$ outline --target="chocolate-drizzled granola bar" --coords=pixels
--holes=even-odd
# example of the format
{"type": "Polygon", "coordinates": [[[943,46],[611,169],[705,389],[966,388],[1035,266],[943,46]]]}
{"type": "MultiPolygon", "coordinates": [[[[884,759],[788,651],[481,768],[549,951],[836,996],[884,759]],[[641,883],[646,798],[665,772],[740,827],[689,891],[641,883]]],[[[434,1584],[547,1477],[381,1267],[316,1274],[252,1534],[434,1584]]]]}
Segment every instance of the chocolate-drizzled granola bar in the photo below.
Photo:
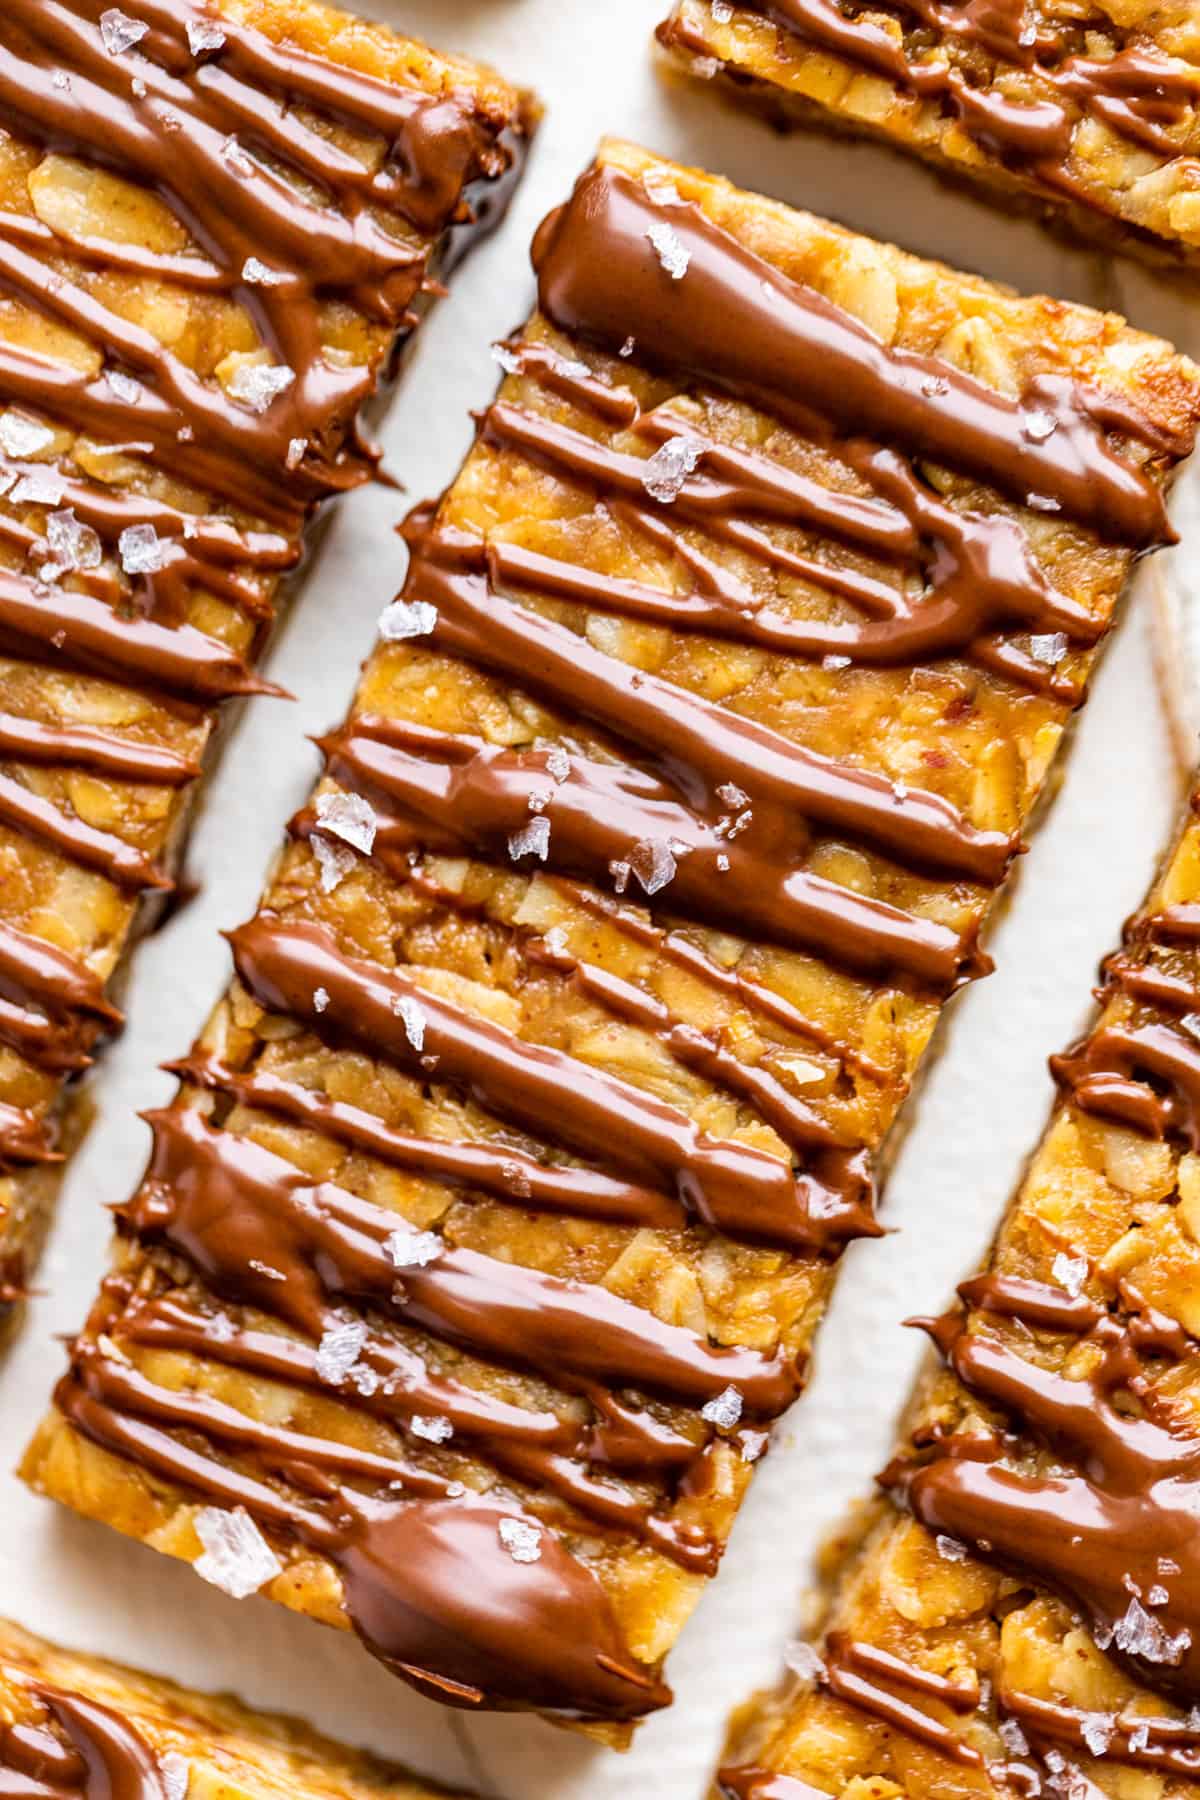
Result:
{"type": "Polygon", "coordinates": [[[1059,0],[886,0],[870,6],[855,0],[677,0],[657,35],[673,62],[726,88],[777,121],[881,139],[1009,207],[1015,202],[1082,237],[1101,241],[1154,262],[1200,269],[1200,27],[1192,4],[1079,6],[1059,0]]]}
{"type": "Polygon", "coordinates": [[[125,10],[90,0],[4,0],[0,18],[0,1289],[6,1306],[27,1275],[62,1141],[63,1086],[120,1020],[107,988],[146,897],[166,889],[219,701],[271,689],[252,672],[311,516],[321,501],[366,479],[375,459],[356,419],[425,307],[432,278],[502,206],[533,122],[530,102],[495,76],[311,0],[132,0],[125,10]]]}
{"type": "Polygon", "coordinates": [[[229,1696],[203,1694],[93,1656],[64,1651],[12,1623],[0,1620],[0,1790],[22,1800],[208,1800],[220,1796],[233,1800],[434,1800],[448,1794],[396,1767],[328,1740],[293,1718],[250,1709],[229,1696]]]}
{"type": "Polygon", "coordinates": [[[178,1101],[155,1116],[152,1166],[121,1216],[117,1259],[23,1468],[33,1486],[179,1557],[197,1557],[196,1505],[238,1511],[266,1552],[247,1580],[311,1616],[354,1628],[378,1657],[425,1692],[463,1706],[533,1707],[623,1743],[635,1718],[668,1701],[660,1666],[719,1554],[771,1423],[795,1395],[843,1244],[874,1233],[875,1160],[948,994],[987,965],[978,939],[1135,556],[1166,535],[1161,485],[1192,437],[1200,385],[1190,364],[1113,318],[1000,292],[613,142],[535,239],[539,310],[498,355],[507,375],[453,487],[409,522],[411,566],[346,722],[323,742],[327,770],[254,920],[231,934],[237,979],[187,1061],[178,1101]]]}
{"type": "Polygon", "coordinates": [[[1104,968],[1101,1013],[1092,1031],[1051,1065],[1062,1090],[1052,1120],[983,1273],[964,1283],[951,1313],[924,1323],[942,1360],[912,1405],[899,1453],[881,1478],[886,1494],[832,1583],[825,1644],[794,1659],[802,1675],[743,1711],[717,1789],[735,1800],[804,1800],[829,1793],[850,1800],[1045,1794],[1058,1800],[1181,1800],[1200,1791],[1200,1575],[1196,1523],[1200,1491],[1200,823],[1197,800],[1165,873],[1104,968]]]}

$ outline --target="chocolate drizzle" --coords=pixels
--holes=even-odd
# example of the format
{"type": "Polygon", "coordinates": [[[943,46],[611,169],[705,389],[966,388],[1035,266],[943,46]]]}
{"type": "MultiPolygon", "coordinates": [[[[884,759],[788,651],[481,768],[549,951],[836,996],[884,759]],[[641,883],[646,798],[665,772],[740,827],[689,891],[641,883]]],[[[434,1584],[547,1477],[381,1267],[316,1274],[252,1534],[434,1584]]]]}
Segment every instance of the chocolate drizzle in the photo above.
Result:
{"type": "Polygon", "coordinates": [[[27,1682],[28,1689],[63,1735],[59,1736],[48,1725],[10,1724],[0,1729],[0,1794],[7,1800],[62,1800],[78,1795],[84,1800],[168,1800],[168,1785],[147,1743],[131,1722],[98,1700],[36,1682],[27,1682]]]}
{"type": "Polygon", "coordinates": [[[974,921],[1020,847],[1015,833],[978,826],[945,796],[824,755],[738,709],[600,649],[577,615],[592,610],[809,660],[835,654],[897,669],[961,655],[1007,673],[1047,718],[1064,695],[1019,637],[1060,631],[1085,662],[1104,624],[1051,585],[1016,519],[955,509],[914,466],[928,455],[1018,498],[1041,497],[1107,540],[1141,550],[1164,533],[1155,460],[1175,451],[1135,410],[1054,379],[1024,397],[1053,416],[1052,432],[1024,431],[1025,411],[937,361],[886,349],[840,310],[749,254],[692,208],[644,199],[631,179],[596,169],[537,240],[542,311],[554,326],[613,351],[631,335],[653,369],[763,405],[848,470],[829,489],[768,453],[719,442],[674,401],[647,410],[625,385],[530,338],[507,351],[520,378],[481,421],[479,457],[526,458],[671,557],[687,592],[604,576],[533,545],[474,535],[421,508],[408,530],[413,556],[394,635],[419,641],[379,652],[368,691],[453,658],[466,691],[489,680],[541,708],[546,738],[493,735],[486,705],[453,731],[364,710],[322,741],[330,782],[293,824],[319,856],[294,855],[259,916],[230,935],[238,980],[229,1019],[176,1068],[192,1091],[154,1118],[153,1162],[118,1226],[140,1249],[109,1281],[57,1396],[76,1431],[208,1504],[244,1507],[278,1552],[326,1557],[340,1577],[345,1616],[376,1655],[424,1690],[463,1705],[532,1705],[571,1717],[629,1720],[665,1702],[666,1692],[633,1653],[602,1572],[609,1547],[639,1544],[695,1575],[716,1568],[726,1519],[722,1503],[805,1375],[787,1312],[750,1342],[719,1342],[607,1284],[632,1236],[661,1239],[790,1272],[787,1257],[834,1260],[849,1237],[876,1234],[864,1125],[837,1121],[901,1090],[905,1074],[843,1044],[772,982],[769,955],[777,946],[931,1000],[984,967],[974,921]],[[334,1399],[371,1425],[349,1439],[255,1417],[223,1402],[207,1368],[334,1399]],[[706,541],[822,588],[822,625],[769,609],[708,553],[706,541]],[[626,1077],[556,1024],[563,994],[575,1028],[630,1026],[677,1087],[626,1077]],[[867,850],[882,863],[878,896],[820,876],[809,865],[827,843],[867,850]],[[545,1222],[507,1259],[491,1232],[501,1209],[566,1216],[547,1270],[539,1264],[545,1222]],[[673,501],[647,489],[645,455],[683,434],[700,448],[673,501]],[[666,221],[691,256],[685,280],[672,284],[643,235],[666,221]],[[507,1024],[472,1008],[458,950],[481,959],[507,1024]],[[570,933],[517,902],[531,873],[565,907],[570,933]],[[328,1178],[318,1179],[275,1147],[311,1131],[328,1178]],[[325,1340],[348,1326],[359,1343],[352,1367],[331,1375],[325,1340]],[[343,1067],[371,1066],[386,1107],[332,1076],[343,1067]],[[673,872],[658,884],[638,874],[638,851],[668,850],[673,872]],[[542,1546],[527,1563],[503,1548],[506,1518],[542,1546]],[[702,1126],[676,1095],[700,1083],[713,1093],[702,1126]],[[428,1228],[418,1232],[393,1197],[412,1183],[428,1228]],[[194,1379],[170,1382],[168,1356],[196,1359],[194,1379]],[[747,1013],[760,1033],[757,1061],[738,1028],[747,1013]],[[819,540],[812,553],[778,537],[799,529],[819,540]],[[726,968],[714,929],[743,950],[726,968]],[[359,900],[380,931],[353,928],[359,900]],[[710,1003],[692,1024],[691,987],[710,1003]]]}
{"type": "MultiPolygon", "coordinates": [[[[263,647],[277,582],[300,561],[304,526],[319,502],[368,478],[375,460],[356,417],[415,321],[431,258],[450,238],[495,222],[487,191],[520,168],[527,122],[464,87],[433,93],[334,64],[188,0],[140,0],[131,17],[146,29],[135,43],[111,53],[94,0],[11,0],[0,23],[0,123],[18,142],[132,183],[165,207],[190,247],[170,252],[79,237],[24,213],[0,212],[0,291],[48,324],[81,337],[102,365],[95,373],[7,341],[0,343],[0,404],[47,445],[29,460],[0,457],[0,492],[14,509],[0,518],[0,657],[134,687],[190,726],[205,723],[198,709],[237,695],[281,692],[254,674],[248,659],[197,623],[196,600],[218,601],[246,619],[251,653],[263,647]],[[190,368],[172,348],[106,298],[100,277],[109,271],[242,308],[281,389],[262,404],[190,368]],[[50,520],[55,506],[94,546],[80,566],[56,564],[50,520]],[[63,431],[90,439],[92,455],[116,454],[123,486],[99,479],[61,447],[63,431]],[[360,318],[365,353],[326,353],[327,323],[339,306],[360,318]],[[189,512],[151,492],[167,479],[190,484],[212,510],[189,512]],[[349,128],[358,147],[353,153],[324,132],[326,121],[349,128]],[[207,27],[220,41],[193,54],[189,40],[207,27]]],[[[5,712],[0,721],[0,823],[132,892],[171,885],[151,859],[117,836],[87,824],[17,771],[82,769],[112,781],[182,788],[200,773],[194,759],[131,734],[5,712]]],[[[54,1020],[39,1024],[52,950],[46,949],[37,1008],[0,983],[0,1038],[44,1068],[82,1067],[96,1030],[65,1030],[71,995],[51,999],[54,1020]]]]}
{"type": "MultiPolygon", "coordinates": [[[[1137,43],[1129,43],[1104,58],[1069,52],[1063,33],[1025,20],[1025,6],[996,7],[925,0],[884,0],[921,42],[929,31],[942,40],[932,55],[912,54],[875,19],[856,9],[844,12],[835,0],[738,0],[743,11],[762,14],[796,38],[892,84],[899,91],[936,104],[981,148],[1047,191],[1098,206],[1091,189],[1071,172],[1075,128],[1085,118],[1098,122],[1133,147],[1168,161],[1185,152],[1200,93],[1200,69],[1137,43]],[[1020,72],[1030,81],[1030,94],[1017,98],[1004,85],[1020,72]],[[980,83],[972,66],[982,55],[994,65],[989,86],[980,83]],[[961,64],[948,51],[952,45],[966,53],[961,64]]],[[[663,43],[706,50],[680,20],[670,20],[659,28],[663,43]]]]}

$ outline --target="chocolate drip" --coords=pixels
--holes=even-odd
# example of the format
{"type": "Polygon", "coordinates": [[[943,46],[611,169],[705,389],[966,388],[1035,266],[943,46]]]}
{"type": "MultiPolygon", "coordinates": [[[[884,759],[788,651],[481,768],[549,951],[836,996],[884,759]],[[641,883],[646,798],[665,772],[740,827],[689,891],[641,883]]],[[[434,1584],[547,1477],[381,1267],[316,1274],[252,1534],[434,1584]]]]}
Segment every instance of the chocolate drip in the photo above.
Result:
{"type": "MultiPolygon", "coordinates": [[[[941,104],[981,147],[1051,188],[1064,188],[1085,201],[1090,197],[1068,174],[1075,127],[1080,117],[1095,117],[1134,146],[1170,160],[1185,149],[1189,104],[1200,98],[1200,70],[1138,46],[1126,46],[1107,59],[1063,55],[1060,37],[1023,29],[1023,9],[937,4],[935,0],[888,0],[892,9],[937,33],[979,49],[1002,65],[1000,73],[1025,69],[1056,98],[1013,99],[997,88],[981,89],[943,56],[915,61],[885,29],[866,16],[843,12],[834,0],[738,0],[745,10],[765,15],[797,37],[887,80],[903,91],[941,104]]],[[[671,24],[661,28],[665,42],[672,41],[671,24]]]]}
{"type": "MultiPolygon", "coordinates": [[[[348,1376],[339,1386],[340,1397],[379,1417],[411,1427],[413,1421],[434,1417],[448,1422],[456,1441],[467,1440],[500,1471],[561,1498],[596,1530],[616,1529],[650,1543],[689,1571],[714,1574],[720,1549],[699,1530],[678,1524],[609,1478],[609,1470],[624,1476],[695,1479],[707,1459],[708,1450],[644,1416],[644,1427],[635,1414],[612,1426],[605,1422],[583,1425],[565,1413],[529,1411],[429,1371],[422,1357],[376,1330],[370,1330],[358,1362],[370,1371],[366,1393],[348,1376]]],[[[122,1337],[126,1342],[182,1350],[253,1374],[328,1391],[330,1384],[321,1377],[316,1350],[291,1338],[237,1326],[228,1312],[196,1312],[177,1300],[164,1298],[122,1316],[122,1337]]]]}
{"type": "Polygon", "coordinates": [[[103,985],[97,976],[70,954],[0,921],[0,1042],[8,1043],[30,1061],[50,1069],[72,1070],[84,1067],[90,1059],[87,1053],[99,1030],[117,1030],[122,1021],[120,1013],[104,998],[103,985]]]}
{"type": "MultiPolygon", "coordinates": [[[[142,0],[136,22],[149,28],[133,47],[110,55],[96,0],[10,0],[0,23],[0,121],[21,143],[104,170],[157,196],[189,237],[191,249],[171,254],[75,237],[17,213],[0,212],[0,288],[11,301],[82,337],[104,364],[97,374],[0,343],[2,401],[111,448],[138,470],[129,488],[110,488],[73,465],[0,459],[0,494],[21,480],[49,482],[57,504],[100,541],[98,566],[56,573],[51,547],[30,523],[0,517],[0,541],[28,566],[0,571],[0,656],[128,684],[183,715],[235,695],[280,693],[224,643],[188,622],[193,599],[210,595],[251,620],[256,652],[272,617],[272,586],[300,560],[303,527],[319,501],[367,478],[375,461],[356,419],[392,348],[413,324],[431,245],[471,224],[469,195],[487,212],[486,188],[520,165],[525,133],[464,88],[436,95],[329,63],[186,0],[142,0]],[[262,411],[189,368],[166,344],[105,299],[97,268],[231,301],[248,313],[261,346],[289,383],[262,411]],[[324,351],[322,321],[341,304],[377,328],[369,360],[351,366],[324,351]],[[231,516],[193,514],[142,491],[163,476],[190,482],[231,516]],[[150,536],[154,567],[138,572],[123,545],[126,532],[150,536]],[[311,115],[346,126],[362,149],[352,154],[327,137],[311,115]],[[193,54],[190,38],[219,22],[219,44],[193,54]]],[[[31,765],[80,767],[117,781],[183,786],[200,772],[191,759],[116,731],[22,719],[0,714],[0,756],[31,765]]],[[[116,836],[89,826],[8,776],[0,776],[0,821],[129,890],[169,885],[150,860],[116,836]]],[[[0,983],[0,1039],[48,1068],[81,1068],[95,1029],[45,1019],[0,983]]]]}
{"type": "Polygon", "coordinates": [[[58,1384],[57,1405],[85,1436],[211,1502],[244,1508],[262,1528],[291,1538],[331,1560],[341,1577],[346,1618],[374,1655],[415,1686],[446,1704],[463,1706],[528,1704],[531,1693],[543,1709],[573,1717],[633,1717],[669,1702],[669,1691],[632,1665],[610,1602],[595,1575],[548,1533],[539,1532],[539,1557],[523,1564],[508,1554],[499,1535],[502,1522],[521,1518],[516,1508],[496,1506],[474,1496],[450,1497],[451,1482],[410,1468],[399,1478],[404,1497],[377,1498],[343,1486],[325,1498],[323,1478],[281,1431],[271,1432],[269,1463],[319,1495],[305,1504],[248,1473],[229,1466],[165,1431],[158,1419],[184,1413],[207,1435],[231,1426],[226,1410],[210,1398],[141,1390],[135,1401],[119,1390],[130,1383],[120,1366],[86,1354],[58,1384]]]}
{"type": "Polygon", "coordinates": [[[621,1080],[554,1049],[530,1042],[429,992],[403,970],[390,971],[343,954],[325,927],[260,915],[231,936],[238,975],[262,1006],[304,1020],[319,1036],[348,1041],[374,1055],[382,1055],[420,1081],[447,1081],[465,1090],[485,1110],[601,1164],[621,1176],[665,1193],[687,1212],[730,1234],[808,1250],[822,1246],[829,1234],[814,1198],[783,1160],[733,1140],[715,1140],[696,1130],[684,1113],[621,1080]],[[425,1021],[419,1050],[399,1010],[403,1003],[417,1006],[425,1021]],[[327,1000],[319,1007],[313,997],[322,988],[327,1000]]]}
{"type": "Polygon", "coordinates": [[[1140,1025],[1102,1025],[1067,1054],[1051,1058],[1051,1072],[1084,1111],[1104,1115],[1155,1138],[1178,1134],[1194,1150],[1200,1149],[1200,1045],[1168,1022],[1153,1022],[1140,1025]]]}
{"type": "Polygon", "coordinates": [[[62,1156],[53,1148],[50,1130],[46,1123],[24,1108],[0,1101],[0,1173],[16,1165],[59,1162],[62,1156]]]}
{"type": "Polygon", "coordinates": [[[617,350],[634,322],[639,354],[656,363],[724,385],[770,412],[795,406],[809,422],[816,413],[835,437],[866,436],[974,476],[1022,502],[1032,493],[1107,540],[1143,549],[1169,534],[1160,493],[1146,475],[1108,446],[1103,431],[1115,426],[1161,449],[1161,433],[1116,396],[1094,397],[1063,377],[1040,376],[1018,405],[942,360],[885,346],[853,317],[743,247],[690,204],[655,201],[623,171],[597,166],[580,178],[571,201],[543,223],[533,249],[542,311],[561,329],[617,350]],[[667,223],[690,259],[682,281],[669,279],[646,233],[667,223]],[[1044,412],[1055,428],[1039,442],[1021,427],[1025,410],[1044,412]]]}
{"type": "Polygon", "coordinates": [[[1194,1521],[1200,1502],[1200,1442],[1157,1400],[1138,1371],[1127,1332],[1106,1316],[1093,1328],[1100,1359],[1092,1375],[1069,1378],[1044,1369],[956,1315],[932,1327],[938,1347],[965,1388],[1019,1423],[1022,1433],[1052,1453],[1057,1471],[1040,1476],[1007,1465],[1001,1444],[945,1438],[929,1460],[893,1470],[916,1516],[931,1530],[948,1533],[1019,1573],[1032,1575],[1083,1608],[1101,1645],[1133,1665],[1141,1681],[1187,1702],[1200,1698],[1200,1560],[1194,1521]],[[1131,1416],[1114,1403],[1121,1390],[1131,1390],[1142,1402],[1141,1416],[1131,1416]]]}
{"type": "Polygon", "coordinates": [[[168,1800],[166,1782],[148,1745],[131,1722],[97,1700],[31,1681],[28,1690],[46,1709],[67,1742],[47,1727],[10,1724],[0,1734],[0,1793],[7,1800],[67,1800],[67,1796],[81,1795],[84,1800],[168,1800]]]}

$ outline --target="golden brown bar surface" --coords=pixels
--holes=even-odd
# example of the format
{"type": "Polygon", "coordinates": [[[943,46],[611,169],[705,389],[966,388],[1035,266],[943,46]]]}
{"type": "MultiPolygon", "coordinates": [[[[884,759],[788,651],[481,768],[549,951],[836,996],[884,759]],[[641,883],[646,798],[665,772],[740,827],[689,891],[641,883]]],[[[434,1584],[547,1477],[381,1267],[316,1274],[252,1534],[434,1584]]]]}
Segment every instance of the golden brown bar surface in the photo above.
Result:
{"type": "Polygon", "coordinates": [[[883,1478],[888,1495],[860,1522],[830,1579],[823,1656],[803,1645],[781,1690],[748,1705],[735,1721],[719,1791],[740,1800],[869,1800],[1046,1793],[1067,1800],[1177,1800],[1200,1793],[1200,1695],[1195,1526],[1200,1443],[1200,1051],[1200,831],[1195,802],[1180,839],[1143,912],[1127,925],[1123,951],[1107,961],[1104,1006],[1087,1038],[1053,1064],[1064,1091],[983,1274],[960,1288],[960,1307],[929,1327],[948,1364],[925,1379],[909,1412],[899,1454],[883,1478]]]}
{"type": "Polygon", "coordinates": [[[853,0],[677,0],[657,35],[674,63],[740,97],[777,122],[876,138],[925,160],[939,173],[1000,203],[1035,211],[1049,223],[1157,263],[1200,268],[1200,29],[1193,4],[1076,5],[1053,0],[1008,0],[989,6],[952,0],[887,0],[880,6],[860,6],[853,0]]]}
{"type": "Polygon", "coordinates": [[[312,0],[147,1],[123,11],[87,0],[8,0],[0,13],[0,1270],[5,1308],[31,1271],[58,1161],[74,1133],[64,1114],[65,1086],[120,1018],[105,989],[152,897],[166,891],[221,700],[267,690],[252,672],[319,502],[367,478],[374,456],[355,425],[359,408],[389,374],[428,297],[428,276],[462,254],[476,213],[494,219],[519,168],[534,109],[498,77],[312,0]]]}
{"type": "Polygon", "coordinates": [[[507,376],[458,478],[437,507],[417,513],[405,595],[386,610],[350,719],[324,742],[328,769],[254,920],[232,935],[237,978],[185,1066],[181,1098],[154,1121],[156,1147],[144,1187],[121,1211],[117,1260],[23,1468],[35,1488],[173,1555],[198,1557],[197,1513],[243,1508],[252,1552],[235,1583],[346,1628],[422,1690],[466,1706],[534,1707],[623,1743],[635,1718],[669,1699],[659,1669],[721,1551],[771,1422],[797,1393],[843,1243],[873,1233],[872,1170],[949,991],[986,966],[977,941],[1139,548],[1163,535],[1159,488],[1190,439],[1200,395],[1194,368],[1115,318],[1001,292],[612,142],[536,239],[541,308],[499,355],[507,376]]]}
{"type": "Polygon", "coordinates": [[[9,1621],[0,1621],[0,1779],[8,1792],[36,1796],[78,1796],[88,1800],[274,1800],[309,1795],[324,1800],[437,1800],[448,1793],[380,1760],[327,1739],[294,1718],[249,1708],[230,1696],[204,1694],[97,1657],[62,1650],[9,1621]]]}

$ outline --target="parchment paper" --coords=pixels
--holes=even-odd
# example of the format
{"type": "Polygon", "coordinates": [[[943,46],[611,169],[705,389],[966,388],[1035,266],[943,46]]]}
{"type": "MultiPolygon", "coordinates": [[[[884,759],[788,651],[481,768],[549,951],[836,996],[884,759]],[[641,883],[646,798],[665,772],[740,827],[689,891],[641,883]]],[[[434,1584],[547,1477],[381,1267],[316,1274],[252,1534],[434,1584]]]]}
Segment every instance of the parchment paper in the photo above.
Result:
{"type": "MultiPolygon", "coordinates": [[[[819,1346],[811,1390],[778,1431],[724,1562],[669,1665],[677,1703],[646,1725],[623,1759],[530,1718],[458,1715],[423,1701],[373,1663],[356,1642],[257,1599],[236,1604],[172,1562],[31,1497],[12,1477],[0,1474],[0,1610],[53,1637],[301,1714],[319,1727],[507,1800],[700,1800],[730,1705],[775,1675],[821,1538],[882,1462],[921,1345],[900,1319],[939,1306],[982,1249],[1043,1123],[1052,1092],[1044,1061],[1085,1018],[1094,968],[1148,883],[1180,802],[1180,774],[1154,674],[1151,599],[1145,578],[1080,721],[1064,786],[1037,836],[993,945],[998,972],[957,999],[885,1198],[890,1238],[851,1247],[819,1346]]],[[[488,400],[497,374],[488,346],[525,317],[533,294],[526,249],[535,223],[564,195],[603,132],[620,133],[789,201],[1009,283],[1115,308],[1200,355],[1200,301],[1108,256],[1067,251],[1035,228],[941,189],[929,174],[880,150],[802,136],[781,138],[699,90],[665,86],[652,70],[648,38],[665,0],[374,0],[377,13],[439,45],[485,57],[541,92],[549,112],[507,226],[456,279],[453,295],[428,323],[382,430],[389,460],[415,500],[449,481],[470,438],[468,411],[488,400]]],[[[57,1337],[80,1324],[102,1268],[110,1224],[103,1205],[127,1196],[142,1171],[149,1135],[136,1114],[173,1091],[157,1064],[184,1051],[228,975],[228,951],[216,932],[249,916],[284,823],[316,774],[317,756],[304,737],[341,717],[381,609],[403,577],[403,550],[392,534],[403,498],[381,489],[351,497],[332,525],[268,669],[298,696],[295,705],[259,700],[239,720],[208,793],[189,862],[204,884],[200,897],[140,949],[128,995],[129,1028],[92,1083],[97,1118],[66,1182],[37,1300],[0,1371],[0,1470],[13,1467],[64,1363],[57,1337]]],[[[1185,482],[1173,508],[1184,539],[1165,567],[1178,594],[1193,586],[1200,513],[1185,482]]]]}

